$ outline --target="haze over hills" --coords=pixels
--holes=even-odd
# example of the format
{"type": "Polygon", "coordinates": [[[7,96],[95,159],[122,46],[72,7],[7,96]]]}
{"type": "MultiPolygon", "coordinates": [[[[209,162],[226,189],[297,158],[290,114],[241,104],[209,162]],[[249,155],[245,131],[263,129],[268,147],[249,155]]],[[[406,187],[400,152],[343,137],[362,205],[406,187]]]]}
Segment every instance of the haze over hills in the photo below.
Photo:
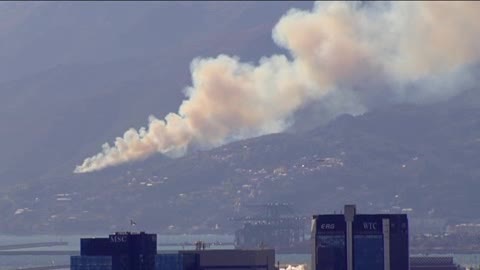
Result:
{"type": "MultiPolygon", "coordinates": [[[[0,215],[7,218],[0,220],[0,233],[62,233],[108,231],[125,228],[131,218],[143,229],[164,232],[215,232],[218,223],[218,232],[232,231],[227,219],[238,212],[243,204],[279,201],[293,203],[304,215],[337,210],[343,203],[354,202],[364,211],[408,212],[411,216],[450,220],[479,219],[472,214],[480,204],[476,191],[479,186],[480,101],[479,88],[467,89],[452,99],[427,105],[405,105],[383,106],[358,116],[342,115],[327,124],[320,122],[303,126],[301,120],[287,133],[273,134],[235,142],[209,150],[196,150],[177,160],[160,155],[88,174],[72,174],[73,167],[84,158],[98,150],[99,146],[129,128],[142,126],[150,113],[160,117],[177,109],[183,97],[182,89],[190,84],[189,63],[196,56],[215,56],[221,53],[236,55],[249,62],[256,62],[262,56],[282,52],[272,41],[271,31],[278,19],[292,6],[309,9],[313,3],[291,2],[180,3],[40,2],[33,3],[0,3],[3,22],[0,30],[0,57],[6,60],[0,63],[0,125],[0,180],[0,215]]],[[[306,107],[296,118],[309,116],[308,121],[316,121],[319,111],[306,107]]]]}
{"type": "Polygon", "coordinates": [[[406,211],[413,217],[456,221],[478,219],[473,214],[480,203],[476,194],[480,173],[478,166],[480,145],[477,131],[480,127],[479,97],[476,91],[466,93],[450,102],[424,106],[402,105],[353,117],[345,114],[326,126],[303,133],[274,134],[236,142],[208,151],[199,151],[178,159],[158,157],[90,174],[71,175],[67,174],[52,175],[26,185],[20,184],[2,191],[1,212],[10,218],[0,225],[4,232],[69,232],[122,229],[131,217],[144,229],[166,232],[215,232],[214,227],[219,224],[222,232],[232,227],[228,219],[240,210],[241,205],[277,201],[292,203],[304,214],[335,211],[342,203],[355,202],[365,212],[382,211],[399,212],[406,211]]]}

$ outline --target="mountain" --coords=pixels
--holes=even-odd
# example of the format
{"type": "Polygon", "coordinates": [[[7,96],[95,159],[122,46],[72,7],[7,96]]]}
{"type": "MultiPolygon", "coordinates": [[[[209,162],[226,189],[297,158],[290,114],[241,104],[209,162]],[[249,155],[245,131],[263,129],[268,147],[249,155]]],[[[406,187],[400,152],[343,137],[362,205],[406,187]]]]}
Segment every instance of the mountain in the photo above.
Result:
{"type": "Polygon", "coordinates": [[[342,115],[328,124],[314,122],[301,129],[296,126],[289,133],[273,134],[232,143],[207,151],[196,151],[176,160],[159,155],[151,158],[89,174],[72,175],[73,168],[86,157],[98,151],[101,144],[111,141],[130,127],[138,128],[146,124],[150,114],[160,117],[176,110],[184,97],[182,90],[190,84],[189,63],[196,57],[213,57],[222,53],[237,55],[244,61],[255,62],[262,56],[283,52],[271,40],[271,28],[290,7],[311,8],[311,2],[137,2],[0,2],[0,140],[0,216],[0,233],[71,233],[124,230],[133,218],[140,229],[158,232],[231,232],[232,225],[227,218],[241,213],[243,204],[278,201],[293,203],[302,214],[328,213],[340,209],[343,203],[356,203],[361,212],[404,212],[415,218],[456,221],[480,219],[475,213],[480,203],[477,195],[478,185],[480,99],[477,88],[446,101],[427,105],[398,105],[377,109],[359,116],[342,115]]]}
{"type": "Polygon", "coordinates": [[[476,191],[479,187],[480,140],[478,136],[480,114],[477,91],[470,91],[446,102],[427,105],[399,105],[374,111],[358,116],[342,115],[327,125],[306,132],[274,134],[232,143],[207,151],[197,151],[177,160],[158,156],[150,159],[89,174],[59,174],[28,184],[18,184],[0,193],[2,197],[0,213],[8,218],[0,224],[1,230],[7,232],[73,232],[101,230],[106,231],[125,228],[132,217],[142,229],[165,232],[231,232],[232,225],[227,219],[240,213],[241,205],[276,201],[292,203],[305,215],[335,211],[345,203],[356,203],[363,212],[408,212],[411,218],[443,219],[452,221],[479,219],[474,213],[480,203],[476,191]]]}

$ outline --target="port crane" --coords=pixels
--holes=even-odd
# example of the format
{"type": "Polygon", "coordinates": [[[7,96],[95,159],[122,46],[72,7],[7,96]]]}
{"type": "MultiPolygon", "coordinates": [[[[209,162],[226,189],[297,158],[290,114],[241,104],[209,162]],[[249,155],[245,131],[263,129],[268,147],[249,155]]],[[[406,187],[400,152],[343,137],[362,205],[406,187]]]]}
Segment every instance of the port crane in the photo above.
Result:
{"type": "Polygon", "coordinates": [[[252,204],[244,206],[254,214],[241,217],[235,217],[230,220],[243,223],[243,227],[235,231],[235,247],[240,249],[249,248],[273,248],[280,252],[302,252],[308,250],[309,242],[305,236],[308,217],[295,215],[292,204],[284,203],[270,203],[266,204],[252,204]]]}

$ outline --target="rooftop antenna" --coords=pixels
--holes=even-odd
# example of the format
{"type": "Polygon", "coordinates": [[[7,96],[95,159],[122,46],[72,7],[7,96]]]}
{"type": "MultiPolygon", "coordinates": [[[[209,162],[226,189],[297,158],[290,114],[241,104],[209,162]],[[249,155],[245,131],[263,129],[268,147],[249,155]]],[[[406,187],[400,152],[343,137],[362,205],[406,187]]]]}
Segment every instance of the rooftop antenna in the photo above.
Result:
{"type": "Polygon", "coordinates": [[[130,226],[132,229],[132,231],[134,231],[133,228],[134,227],[137,225],[135,221],[132,219],[130,219],[130,226]]]}

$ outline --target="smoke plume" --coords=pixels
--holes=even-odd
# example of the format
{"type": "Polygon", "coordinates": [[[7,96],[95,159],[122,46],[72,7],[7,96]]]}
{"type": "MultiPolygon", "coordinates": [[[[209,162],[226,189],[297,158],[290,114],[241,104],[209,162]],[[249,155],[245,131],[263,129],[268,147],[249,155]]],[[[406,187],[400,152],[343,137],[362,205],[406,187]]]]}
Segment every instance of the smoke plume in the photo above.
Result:
{"type": "Polygon", "coordinates": [[[304,270],[308,269],[307,265],[305,264],[301,264],[299,265],[288,265],[285,267],[280,267],[280,270],[304,270]]]}
{"type": "Polygon", "coordinates": [[[190,147],[211,148],[230,141],[286,130],[291,124],[294,113],[308,105],[323,106],[327,120],[343,113],[359,114],[382,104],[431,102],[451,97],[473,80],[472,67],[479,63],[480,53],[480,2],[446,2],[408,2],[366,3],[324,2],[316,3],[311,11],[292,9],[279,20],[272,33],[274,42],[289,51],[290,55],[275,55],[261,59],[255,64],[243,63],[236,57],[221,55],[214,58],[194,59],[191,64],[192,85],[185,90],[186,96],[177,113],[170,113],[163,120],[150,116],[148,127],[139,130],[129,129],[123,136],[116,139],[113,146],[105,143],[101,152],[87,159],[75,169],[75,173],[89,172],[131,161],[145,158],[155,153],[162,153],[173,157],[182,155],[190,147]]]}

